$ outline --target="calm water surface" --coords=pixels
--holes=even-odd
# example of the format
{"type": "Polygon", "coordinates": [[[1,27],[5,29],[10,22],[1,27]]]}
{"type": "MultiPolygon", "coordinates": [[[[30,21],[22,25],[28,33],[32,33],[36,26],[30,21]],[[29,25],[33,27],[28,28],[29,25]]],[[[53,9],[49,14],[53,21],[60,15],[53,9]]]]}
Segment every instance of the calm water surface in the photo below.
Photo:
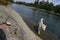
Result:
{"type": "Polygon", "coordinates": [[[10,4],[10,6],[20,14],[21,14],[29,18],[37,23],[38,23],[41,18],[44,18],[44,22],[47,26],[47,29],[45,29],[55,34],[60,38],[60,17],[56,15],[50,14],[45,12],[39,11],[41,10],[36,10],[26,6],[22,5],[14,4],[10,4]]]}

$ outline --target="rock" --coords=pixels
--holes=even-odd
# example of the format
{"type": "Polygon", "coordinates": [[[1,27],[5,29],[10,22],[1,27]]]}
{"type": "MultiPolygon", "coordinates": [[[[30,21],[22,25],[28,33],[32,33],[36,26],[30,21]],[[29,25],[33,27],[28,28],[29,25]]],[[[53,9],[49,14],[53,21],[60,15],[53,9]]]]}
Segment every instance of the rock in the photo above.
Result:
{"type": "Polygon", "coordinates": [[[8,26],[12,25],[10,24],[12,23],[7,21],[6,23],[8,26]]]}

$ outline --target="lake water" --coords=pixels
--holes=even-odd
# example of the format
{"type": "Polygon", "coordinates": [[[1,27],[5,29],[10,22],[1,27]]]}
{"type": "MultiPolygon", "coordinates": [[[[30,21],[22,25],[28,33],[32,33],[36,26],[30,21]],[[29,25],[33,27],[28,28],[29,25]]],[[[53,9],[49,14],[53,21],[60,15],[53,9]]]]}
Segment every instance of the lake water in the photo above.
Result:
{"type": "Polygon", "coordinates": [[[41,10],[36,10],[26,6],[22,5],[14,4],[10,4],[10,8],[11,7],[18,12],[18,13],[23,15],[36,22],[37,24],[41,18],[44,18],[44,24],[48,25],[47,26],[47,29],[45,29],[55,34],[60,38],[60,16],[55,15],[45,12],[39,11],[41,10]]]}

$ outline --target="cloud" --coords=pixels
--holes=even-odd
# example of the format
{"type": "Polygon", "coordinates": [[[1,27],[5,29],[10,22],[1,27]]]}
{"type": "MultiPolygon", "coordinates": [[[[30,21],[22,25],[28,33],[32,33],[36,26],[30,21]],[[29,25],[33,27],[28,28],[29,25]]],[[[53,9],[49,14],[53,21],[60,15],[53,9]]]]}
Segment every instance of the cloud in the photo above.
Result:
{"type": "Polygon", "coordinates": [[[60,0],[53,0],[54,5],[56,5],[60,4],[60,0]]]}
{"type": "Polygon", "coordinates": [[[13,0],[16,1],[20,1],[30,3],[32,3],[36,0],[13,0]]]}
{"type": "MultiPolygon", "coordinates": [[[[60,0],[48,0],[50,2],[53,2],[54,5],[56,5],[60,4],[60,0]]],[[[48,1],[46,0],[44,0],[44,1],[48,1]]],[[[41,0],[39,0],[41,1],[43,1],[41,0]]]]}
{"type": "Polygon", "coordinates": [[[60,6],[60,2],[56,2],[53,4],[58,5],[59,4],[60,6]]]}
{"type": "Polygon", "coordinates": [[[49,2],[52,2],[54,0],[49,0],[49,2]]]}
{"type": "MultiPolygon", "coordinates": [[[[44,0],[46,2],[48,0],[44,0]]],[[[42,1],[42,0],[38,0],[41,1],[42,1]]]]}

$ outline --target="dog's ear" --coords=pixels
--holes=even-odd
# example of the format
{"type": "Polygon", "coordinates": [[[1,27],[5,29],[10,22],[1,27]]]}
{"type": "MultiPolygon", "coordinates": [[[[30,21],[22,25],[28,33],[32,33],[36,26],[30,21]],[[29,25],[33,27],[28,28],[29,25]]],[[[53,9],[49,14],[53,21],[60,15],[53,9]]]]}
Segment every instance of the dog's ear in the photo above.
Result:
{"type": "Polygon", "coordinates": [[[45,20],[43,19],[45,18],[41,18],[41,21],[45,20]]]}

